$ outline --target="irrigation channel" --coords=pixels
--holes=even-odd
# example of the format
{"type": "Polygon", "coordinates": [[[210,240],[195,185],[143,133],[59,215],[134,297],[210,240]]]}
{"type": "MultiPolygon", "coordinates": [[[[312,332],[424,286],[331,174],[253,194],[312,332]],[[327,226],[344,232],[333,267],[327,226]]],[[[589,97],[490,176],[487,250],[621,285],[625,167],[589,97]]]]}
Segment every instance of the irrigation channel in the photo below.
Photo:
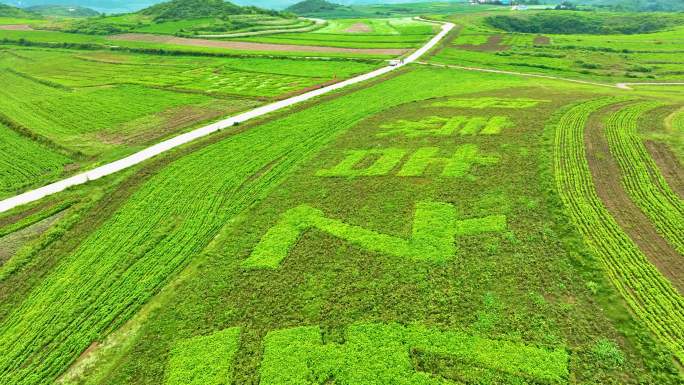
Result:
{"type": "Polygon", "coordinates": [[[451,23],[438,23],[442,25],[441,31],[423,46],[401,61],[362,75],[312,91],[257,108],[197,129],[151,146],[129,156],[96,168],[4,200],[0,201],[0,213],[4,212],[24,204],[33,202],[62,191],[70,187],[86,183],[134,166],[158,155],[213,133],[235,125],[282,109],[346,87],[385,75],[417,60],[440,42],[455,26],[451,23]]]}

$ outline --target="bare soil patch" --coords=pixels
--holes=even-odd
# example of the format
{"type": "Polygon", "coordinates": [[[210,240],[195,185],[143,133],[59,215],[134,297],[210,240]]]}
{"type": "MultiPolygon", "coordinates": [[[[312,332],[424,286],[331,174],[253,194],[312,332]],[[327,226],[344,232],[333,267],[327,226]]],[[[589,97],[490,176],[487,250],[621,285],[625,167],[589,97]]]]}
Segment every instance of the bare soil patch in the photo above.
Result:
{"type": "Polygon", "coordinates": [[[486,52],[496,52],[509,50],[510,46],[506,45],[500,45],[504,38],[500,35],[495,35],[489,37],[486,43],[478,45],[469,44],[465,44],[457,46],[458,48],[471,51],[486,52]]]}
{"type": "Polygon", "coordinates": [[[662,274],[670,280],[680,293],[684,293],[684,266],[681,262],[681,256],[658,232],[650,220],[631,199],[623,186],[622,181],[621,171],[616,161],[612,156],[604,132],[604,125],[601,120],[606,114],[614,112],[622,106],[617,106],[594,115],[588,123],[585,134],[585,143],[588,161],[598,196],[617,222],[662,274]]]}
{"type": "Polygon", "coordinates": [[[548,45],[551,43],[551,39],[547,36],[536,36],[534,39],[533,43],[536,45],[548,45]]]}
{"type": "Polygon", "coordinates": [[[399,56],[407,52],[407,49],[373,49],[347,48],[316,46],[262,43],[231,41],[222,41],[206,39],[195,39],[161,35],[134,33],[113,35],[108,38],[112,40],[139,41],[145,42],[189,46],[195,46],[213,48],[221,48],[237,50],[262,51],[289,52],[345,53],[354,54],[385,55],[399,56]]]}
{"type": "Polygon", "coordinates": [[[147,127],[136,130],[124,129],[120,131],[115,130],[103,132],[97,134],[97,139],[109,144],[125,145],[139,145],[151,143],[157,141],[162,138],[191,126],[197,123],[231,114],[240,110],[238,106],[231,106],[229,103],[219,102],[211,106],[185,106],[172,108],[154,115],[150,121],[157,122],[147,127]]]}
{"type": "Polygon", "coordinates": [[[0,25],[0,30],[21,31],[32,31],[33,29],[32,27],[26,24],[16,24],[12,25],[0,25]]]}
{"type": "Polygon", "coordinates": [[[4,264],[10,258],[23,246],[34,239],[35,239],[47,230],[56,222],[66,214],[66,210],[55,214],[25,228],[0,238],[0,265],[4,264]]]}
{"type": "Polygon", "coordinates": [[[669,186],[684,200],[684,169],[675,155],[665,143],[653,141],[645,141],[645,145],[651,156],[654,160],[659,169],[669,186]]]}
{"type": "Polygon", "coordinates": [[[367,24],[363,23],[356,23],[351,26],[345,30],[345,32],[350,33],[368,33],[372,32],[372,28],[367,24]]]}

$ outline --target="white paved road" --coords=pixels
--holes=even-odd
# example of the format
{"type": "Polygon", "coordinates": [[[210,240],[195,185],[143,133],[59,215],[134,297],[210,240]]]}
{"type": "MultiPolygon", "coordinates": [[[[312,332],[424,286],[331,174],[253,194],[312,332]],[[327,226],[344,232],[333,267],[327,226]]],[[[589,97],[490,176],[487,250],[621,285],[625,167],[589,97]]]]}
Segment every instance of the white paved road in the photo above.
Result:
{"type": "Polygon", "coordinates": [[[441,31],[422,47],[403,60],[399,65],[386,67],[328,86],[251,110],[161,142],[127,157],[57,182],[18,195],[0,202],[0,213],[62,191],[70,187],[86,183],[136,165],[160,154],[236,124],[244,122],[343,88],[378,77],[398,69],[417,60],[442,40],[455,26],[451,23],[442,24],[441,31]]]}

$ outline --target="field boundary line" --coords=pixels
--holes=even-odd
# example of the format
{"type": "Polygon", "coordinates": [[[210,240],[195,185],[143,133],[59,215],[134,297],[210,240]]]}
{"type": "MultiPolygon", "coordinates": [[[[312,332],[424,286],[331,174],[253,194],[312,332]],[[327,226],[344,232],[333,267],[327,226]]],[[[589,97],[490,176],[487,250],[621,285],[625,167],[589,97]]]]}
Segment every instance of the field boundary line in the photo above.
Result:
{"type": "Polygon", "coordinates": [[[537,74],[503,70],[475,67],[430,63],[419,61],[415,62],[418,64],[443,68],[450,68],[471,71],[484,72],[519,76],[540,78],[564,81],[582,84],[613,88],[621,88],[617,85],[582,80],[559,77],[550,75],[537,74]]]}
{"type": "Polygon", "coordinates": [[[684,86],[684,82],[626,82],[624,83],[616,83],[616,87],[622,89],[629,90],[633,89],[629,86],[662,86],[675,85],[684,86]]]}
{"type": "Polygon", "coordinates": [[[24,204],[30,203],[65,190],[70,187],[86,183],[134,166],[156,156],[216,132],[250,120],[355,84],[376,78],[399,69],[417,60],[441,41],[454,27],[454,23],[444,23],[440,32],[423,46],[401,61],[364,74],[315,90],[254,109],[222,120],[161,142],[119,160],[101,166],[94,169],[0,201],[0,213],[4,212],[24,204]]]}
{"type": "Polygon", "coordinates": [[[276,34],[311,32],[324,27],[328,22],[323,19],[299,17],[300,20],[309,20],[314,22],[314,24],[304,27],[289,29],[280,29],[246,32],[241,32],[230,34],[207,34],[197,35],[197,37],[204,38],[236,38],[256,36],[276,34]]]}

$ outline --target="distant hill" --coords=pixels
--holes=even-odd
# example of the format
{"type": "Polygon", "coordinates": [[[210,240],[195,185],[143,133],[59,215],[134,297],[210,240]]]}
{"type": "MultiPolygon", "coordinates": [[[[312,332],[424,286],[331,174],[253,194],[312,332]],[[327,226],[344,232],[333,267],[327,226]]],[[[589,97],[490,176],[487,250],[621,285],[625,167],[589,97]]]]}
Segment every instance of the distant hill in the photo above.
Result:
{"type": "Polygon", "coordinates": [[[7,5],[0,3],[0,17],[17,18],[25,18],[29,19],[40,18],[40,16],[34,13],[18,8],[7,5]]]}
{"type": "Polygon", "coordinates": [[[325,0],[305,0],[286,8],[286,11],[301,15],[305,14],[309,14],[322,12],[326,12],[338,10],[345,7],[339,4],[329,2],[325,0]]]}
{"type": "Polygon", "coordinates": [[[196,19],[211,17],[221,19],[232,15],[261,14],[276,16],[280,14],[275,11],[267,10],[252,6],[239,6],[230,2],[225,2],[222,0],[173,0],[171,1],[157,4],[139,11],[140,14],[153,17],[155,21],[160,22],[166,21],[196,19]]]}
{"type": "Polygon", "coordinates": [[[48,5],[39,5],[26,8],[26,10],[44,16],[74,17],[89,17],[98,16],[99,12],[89,8],[78,6],[49,5],[48,5]]]}
{"type": "Polygon", "coordinates": [[[659,12],[680,11],[684,11],[684,1],[678,0],[579,0],[575,3],[587,5],[591,5],[615,11],[636,11],[659,12]]]}

